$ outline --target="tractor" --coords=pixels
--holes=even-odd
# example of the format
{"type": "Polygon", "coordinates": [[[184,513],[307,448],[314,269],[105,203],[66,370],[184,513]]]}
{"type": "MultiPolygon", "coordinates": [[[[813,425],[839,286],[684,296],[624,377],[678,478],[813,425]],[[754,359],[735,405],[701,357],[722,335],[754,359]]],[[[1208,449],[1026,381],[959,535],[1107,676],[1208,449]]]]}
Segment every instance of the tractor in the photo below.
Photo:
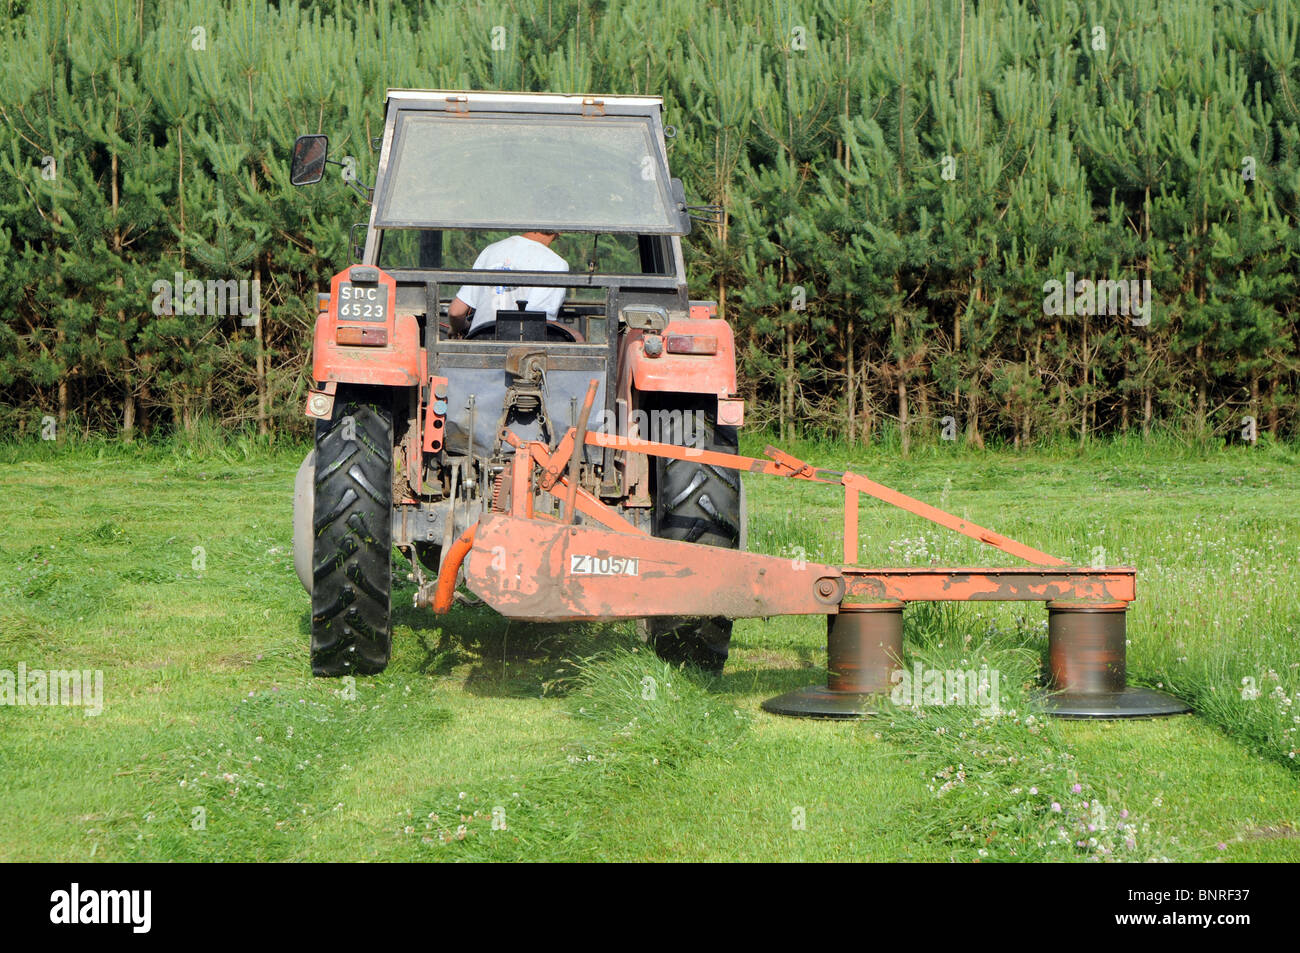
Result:
{"type": "MultiPolygon", "coordinates": [[[[391,654],[393,549],[410,560],[417,605],[430,605],[437,581],[453,587],[460,564],[446,565],[454,543],[488,514],[525,506],[529,515],[579,526],[617,519],[647,536],[737,550],[745,547],[745,492],[737,470],[703,461],[711,453],[735,454],[745,406],[737,394],[734,335],[712,302],[690,300],[681,243],[702,208],[688,206],[681,180],[670,177],[661,99],[652,97],[390,90],[373,188],[357,185],[352,158],[333,159],[326,135],[301,135],[293,145],[289,173],[294,186],[316,185],[334,164],[371,205],[363,242],[318,298],[306,414],[315,420],[314,446],[297,473],[294,502],[294,566],[311,599],[311,667],[316,676],[372,675],[385,669],[391,654]],[[686,448],[679,460],[632,452],[638,440],[686,448]],[[520,450],[530,463],[547,454],[551,466],[523,475],[520,450]],[[588,438],[603,435],[628,441],[628,448],[593,446],[588,438]]],[[[663,659],[719,672],[727,656],[732,621],[723,615],[659,616],[637,620],[641,635],[663,659]]],[[[628,564],[596,559],[594,574],[626,572],[628,564]]]]}

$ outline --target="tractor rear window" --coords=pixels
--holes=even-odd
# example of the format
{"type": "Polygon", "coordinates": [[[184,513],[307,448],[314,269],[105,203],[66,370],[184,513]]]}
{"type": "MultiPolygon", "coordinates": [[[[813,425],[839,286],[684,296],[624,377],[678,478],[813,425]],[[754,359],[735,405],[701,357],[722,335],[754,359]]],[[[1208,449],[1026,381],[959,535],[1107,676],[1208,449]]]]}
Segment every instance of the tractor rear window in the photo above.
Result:
{"type": "Polygon", "coordinates": [[[592,119],[566,116],[514,117],[497,114],[465,117],[403,111],[397,118],[389,164],[380,193],[375,224],[381,227],[508,228],[547,228],[560,231],[636,232],[647,234],[678,234],[682,231],[667,172],[648,118],[638,117],[592,119]]]}

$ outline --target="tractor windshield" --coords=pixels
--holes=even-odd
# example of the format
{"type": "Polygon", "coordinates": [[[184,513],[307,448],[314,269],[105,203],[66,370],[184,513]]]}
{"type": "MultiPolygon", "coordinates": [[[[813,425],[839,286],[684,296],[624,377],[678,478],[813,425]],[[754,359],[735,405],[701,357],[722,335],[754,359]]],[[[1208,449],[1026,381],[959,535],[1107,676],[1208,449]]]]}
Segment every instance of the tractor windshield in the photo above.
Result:
{"type": "Polygon", "coordinates": [[[405,109],[398,111],[388,163],[378,195],[374,224],[381,228],[535,229],[652,235],[684,233],[684,211],[678,207],[651,120],[646,116],[588,117],[555,115],[544,117],[500,113],[461,115],[405,109]]]}

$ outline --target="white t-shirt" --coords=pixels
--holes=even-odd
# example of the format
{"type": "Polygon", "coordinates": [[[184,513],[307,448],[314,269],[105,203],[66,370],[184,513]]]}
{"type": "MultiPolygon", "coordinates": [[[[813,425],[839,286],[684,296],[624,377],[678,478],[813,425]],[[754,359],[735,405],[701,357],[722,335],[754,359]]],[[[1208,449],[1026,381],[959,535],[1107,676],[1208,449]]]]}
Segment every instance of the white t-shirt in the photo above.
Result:
{"type": "MultiPolygon", "coordinates": [[[[516,311],[520,301],[527,301],[527,311],[546,311],[548,320],[555,320],[564,299],[565,290],[562,286],[545,288],[477,285],[461,286],[456,297],[474,309],[474,318],[469,330],[495,320],[496,311],[516,311]]],[[[568,264],[562,257],[540,242],[518,235],[490,244],[479,254],[473,266],[474,270],[569,271],[568,264]]]]}

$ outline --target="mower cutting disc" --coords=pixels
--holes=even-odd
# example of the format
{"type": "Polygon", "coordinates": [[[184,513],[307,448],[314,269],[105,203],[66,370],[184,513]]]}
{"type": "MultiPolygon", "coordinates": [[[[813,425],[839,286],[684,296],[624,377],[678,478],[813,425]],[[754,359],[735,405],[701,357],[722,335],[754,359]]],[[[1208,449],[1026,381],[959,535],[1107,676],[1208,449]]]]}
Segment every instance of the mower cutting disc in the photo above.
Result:
{"type": "Polygon", "coordinates": [[[786,693],[763,702],[761,707],[768,712],[795,717],[838,719],[868,716],[878,712],[883,699],[888,697],[877,693],[863,693],[834,691],[822,686],[813,685],[786,693]]]}
{"type": "Polygon", "coordinates": [[[1100,718],[1105,719],[1160,717],[1190,712],[1191,707],[1175,697],[1159,691],[1135,687],[1128,687],[1117,692],[1042,692],[1037,699],[1045,711],[1059,718],[1074,719],[1100,718]]]}

